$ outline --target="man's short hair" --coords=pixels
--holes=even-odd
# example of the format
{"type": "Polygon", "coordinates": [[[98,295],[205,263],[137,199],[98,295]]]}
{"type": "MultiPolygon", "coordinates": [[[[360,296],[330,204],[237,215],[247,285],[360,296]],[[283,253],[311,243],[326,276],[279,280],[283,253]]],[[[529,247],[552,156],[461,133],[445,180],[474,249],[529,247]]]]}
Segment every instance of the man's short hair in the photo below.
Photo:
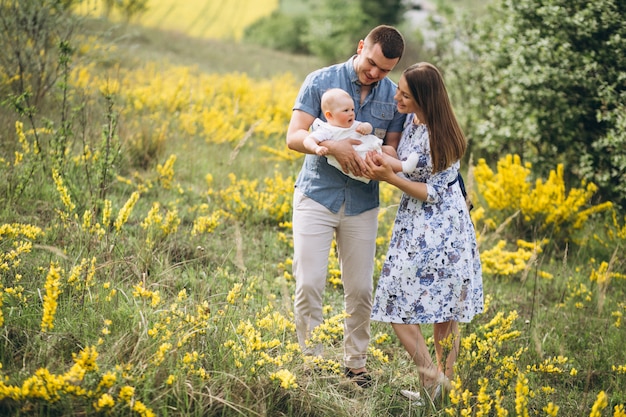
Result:
{"type": "Polygon", "coordinates": [[[365,40],[366,44],[371,45],[380,44],[383,55],[388,59],[401,58],[404,50],[404,39],[400,32],[394,27],[386,25],[379,25],[370,31],[365,40]]]}

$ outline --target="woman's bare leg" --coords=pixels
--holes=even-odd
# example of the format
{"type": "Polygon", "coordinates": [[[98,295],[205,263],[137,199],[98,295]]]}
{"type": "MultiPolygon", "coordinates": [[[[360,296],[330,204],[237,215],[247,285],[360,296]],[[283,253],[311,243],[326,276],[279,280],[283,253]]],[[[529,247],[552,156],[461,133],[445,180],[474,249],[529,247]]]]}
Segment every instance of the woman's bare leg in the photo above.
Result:
{"type": "Polygon", "coordinates": [[[438,372],[436,365],[434,364],[419,325],[417,324],[403,324],[391,323],[394,331],[407,352],[417,366],[421,384],[425,387],[429,387],[437,382],[438,372]]]}

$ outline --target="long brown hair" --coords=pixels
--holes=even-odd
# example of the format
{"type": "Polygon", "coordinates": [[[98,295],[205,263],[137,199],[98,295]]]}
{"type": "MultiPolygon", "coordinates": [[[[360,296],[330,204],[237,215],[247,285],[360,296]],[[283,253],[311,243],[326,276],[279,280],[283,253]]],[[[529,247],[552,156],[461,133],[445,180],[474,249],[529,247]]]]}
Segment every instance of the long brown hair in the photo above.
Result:
{"type": "Polygon", "coordinates": [[[413,65],[404,70],[403,74],[414,100],[419,107],[425,120],[421,120],[428,128],[431,155],[434,173],[445,170],[464,155],[467,147],[467,141],[459,125],[450,102],[441,72],[433,65],[424,61],[413,65]]]}

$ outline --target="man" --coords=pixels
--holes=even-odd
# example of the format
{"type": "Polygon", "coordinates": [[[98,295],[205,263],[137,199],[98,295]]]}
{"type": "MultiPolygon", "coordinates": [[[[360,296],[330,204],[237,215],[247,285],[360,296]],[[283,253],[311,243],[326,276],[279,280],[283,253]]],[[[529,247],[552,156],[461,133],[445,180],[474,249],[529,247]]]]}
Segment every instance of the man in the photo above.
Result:
{"type": "MultiPolygon", "coordinates": [[[[355,103],[356,120],[370,123],[373,127],[373,134],[384,140],[385,145],[398,146],[405,116],[397,112],[394,98],[397,86],[387,76],[398,63],[404,50],[404,40],[398,30],[390,26],[382,25],[372,29],[365,39],[358,42],[356,54],[344,63],[320,69],[309,74],[302,85],[294,106],[286,140],[290,149],[307,154],[295,185],[293,204],[293,225],[294,247],[293,270],[296,282],[294,310],[299,343],[305,354],[321,355],[321,346],[307,346],[312,330],[322,323],[322,300],[327,274],[329,252],[335,235],[342,277],[346,313],[350,316],[344,322],[344,351],[345,375],[363,387],[370,385],[371,379],[365,368],[370,334],[370,319],[379,199],[377,180],[366,183],[352,179],[329,164],[325,157],[312,154],[305,149],[303,142],[316,118],[325,120],[320,107],[321,95],[330,88],[341,88],[351,95],[355,103]]],[[[324,141],[329,153],[336,158],[343,170],[362,177],[365,163],[352,146],[361,143],[355,139],[340,141],[324,141]]]]}

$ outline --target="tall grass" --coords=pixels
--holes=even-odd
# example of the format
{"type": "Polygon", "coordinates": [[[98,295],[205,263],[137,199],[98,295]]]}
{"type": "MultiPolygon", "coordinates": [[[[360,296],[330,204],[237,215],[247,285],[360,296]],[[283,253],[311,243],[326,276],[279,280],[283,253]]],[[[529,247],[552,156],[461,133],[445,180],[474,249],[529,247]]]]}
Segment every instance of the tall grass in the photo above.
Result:
{"type": "MultiPolygon", "coordinates": [[[[290,204],[293,185],[302,157],[285,149],[284,134],[301,77],[287,71],[287,64],[274,63],[271,78],[186,64],[134,59],[84,38],[67,87],[75,114],[84,116],[85,136],[73,135],[63,170],[43,169],[38,161],[52,157],[34,152],[35,132],[44,140],[55,132],[8,112],[3,113],[4,136],[0,168],[3,178],[20,178],[24,171],[36,167],[21,193],[7,181],[0,189],[4,204],[0,222],[0,364],[0,412],[4,415],[318,416],[460,416],[499,415],[624,416],[626,377],[623,317],[626,312],[623,246],[626,235],[625,219],[609,205],[593,206],[588,184],[564,186],[558,166],[549,179],[534,179],[531,167],[512,154],[494,166],[478,160],[468,174],[485,273],[486,312],[465,327],[453,391],[436,407],[419,408],[400,397],[399,389],[417,387],[417,372],[388,326],[374,322],[368,367],[376,383],[365,391],[341,376],[343,299],[337,257],[331,251],[324,324],[315,335],[326,345],[324,358],[304,357],[297,348],[292,311],[290,204]],[[87,173],[102,172],[103,163],[110,171],[104,182],[105,194],[87,173]],[[527,196],[550,197],[538,204],[526,201],[527,196]],[[120,148],[103,146],[106,137],[119,142],[120,148]],[[112,160],[105,158],[105,149],[119,149],[112,160]]],[[[383,260],[399,194],[383,184],[375,280],[383,260]]],[[[52,120],[59,116],[51,106],[43,116],[52,120]]],[[[245,56],[246,49],[228,45],[237,56],[245,56]]],[[[133,36],[141,40],[144,32],[133,28],[133,36]]],[[[186,46],[170,44],[182,54],[186,46]]],[[[134,58],[150,56],[146,50],[134,58]]]]}

